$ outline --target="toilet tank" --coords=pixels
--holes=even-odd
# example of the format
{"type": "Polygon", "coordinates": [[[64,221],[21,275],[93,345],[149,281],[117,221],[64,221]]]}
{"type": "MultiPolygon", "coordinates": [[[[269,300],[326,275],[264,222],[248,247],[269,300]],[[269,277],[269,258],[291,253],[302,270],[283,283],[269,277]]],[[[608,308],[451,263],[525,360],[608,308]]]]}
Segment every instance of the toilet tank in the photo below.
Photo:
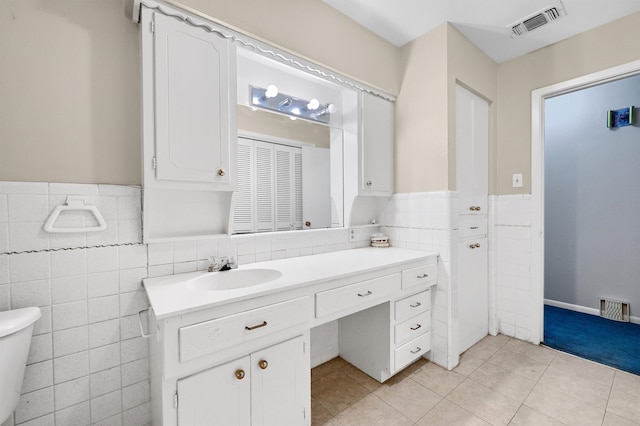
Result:
{"type": "Polygon", "coordinates": [[[32,334],[35,321],[41,317],[40,308],[33,307],[0,312],[0,424],[4,422],[16,408],[20,397],[25,368],[32,334]]]}

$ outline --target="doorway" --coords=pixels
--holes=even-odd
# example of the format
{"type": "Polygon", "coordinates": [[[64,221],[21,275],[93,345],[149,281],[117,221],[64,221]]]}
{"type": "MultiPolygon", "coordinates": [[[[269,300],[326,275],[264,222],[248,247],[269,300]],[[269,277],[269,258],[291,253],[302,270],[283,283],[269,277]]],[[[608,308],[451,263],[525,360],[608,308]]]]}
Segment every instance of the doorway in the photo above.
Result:
{"type": "Polygon", "coordinates": [[[535,320],[540,326],[534,330],[533,343],[539,343],[544,337],[544,313],[545,239],[545,220],[544,216],[545,208],[545,146],[544,142],[545,134],[545,101],[554,97],[607,83],[640,74],[640,61],[635,61],[630,63],[536,90],[532,91],[532,225],[531,229],[532,235],[532,270],[532,286],[535,296],[532,301],[535,320]]]}

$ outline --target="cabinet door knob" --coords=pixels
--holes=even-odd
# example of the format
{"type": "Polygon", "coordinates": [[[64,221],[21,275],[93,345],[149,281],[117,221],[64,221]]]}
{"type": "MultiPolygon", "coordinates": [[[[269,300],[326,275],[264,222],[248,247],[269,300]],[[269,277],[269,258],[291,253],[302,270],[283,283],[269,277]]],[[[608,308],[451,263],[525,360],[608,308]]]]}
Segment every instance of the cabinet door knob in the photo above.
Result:
{"type": "Polygon", "coordinates": [[[469,246],[471,249],[480,248],[480,244],[478,243],[474,243],[476,244],[472,244],[469,246]]]}
{"type": "Polygon", "coordinates": [[[244,370],[240,369],[239,369],[235,371],[235,376],[238,380],[242,380],[245,376],[245,374],[244,370]]]}
{"type": "Polygon", "coordinates": [[[370,180],[366,182],[366,185],[369,187],[373,186],[372,185],[372,180],[371,182],[370,180]]]}
{"type": "Polygon", "coordinates": [[[222,169],[219,169],[217,173],[218,173],[219,176],[224,176],[226,172],[225,171],[225,170],[221,168],[222,169]]]}
{"type": "Polygon", "coordinates": [[[265,360],[260,360],[258,364],[260,368],[264,370],[265,369],[268,367],[268,362],[265,360]]]}
{"type": "Polygon", "coordinates": [[[306,221],[305,224],[305,226],[309,227],[311,226],[311,222],[310,221],[306,221]]]}
{"type": "Polygon", "coordinates": [[[475,247],[476,249],[475,244],[471,244],[469,247],[472,249],[475,249],[475,247]]]}

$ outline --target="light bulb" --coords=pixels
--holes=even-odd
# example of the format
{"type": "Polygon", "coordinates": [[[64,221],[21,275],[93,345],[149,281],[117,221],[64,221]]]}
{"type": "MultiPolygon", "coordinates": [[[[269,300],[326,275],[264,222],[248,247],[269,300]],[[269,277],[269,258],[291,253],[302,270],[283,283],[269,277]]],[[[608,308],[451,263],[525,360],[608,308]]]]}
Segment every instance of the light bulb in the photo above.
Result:
{"type": "Polygon", "coordinates": [[[309,101],[306,107],[309,110],[316,110],[319,106],[320,105],[318,100],[314,98],[309,101]]]}
{"type": "Polygon", "coordinates": [[[269,85],[266,90],[264,94],[265,98],[272,98],[278,95],[278,88],[274,85],[269,85]]]}
{"type": "Polygon", "coordinates": [[[296,121],[297,119],[297,118],[292,116],[288,117],[291,119],[289,120],[296,121]]]}

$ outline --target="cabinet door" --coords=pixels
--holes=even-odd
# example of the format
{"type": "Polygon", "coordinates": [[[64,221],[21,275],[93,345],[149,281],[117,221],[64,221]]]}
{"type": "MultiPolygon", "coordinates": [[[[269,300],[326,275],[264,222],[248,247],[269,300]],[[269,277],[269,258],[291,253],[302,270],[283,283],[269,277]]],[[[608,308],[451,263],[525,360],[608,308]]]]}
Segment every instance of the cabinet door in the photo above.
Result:
{"type": "Polygon", "coordinates": [[[363,194],[376,195],[391,195],[393,191],[393,144],[394,136],[393,132],[394,108],[393,103],[367,93],[362,93],[361,128],[361,176],[360,189],[363,194]]]}
{"type": "Polygon", "coordinates": [[[310,368],[307,357],[304,338],[301,336],[251,354],[252,396],[252,426],[273,425],[309,425],[309,414],[307,408],[310,402],[310,368]]]}
{"type": "Polygon", "coordinates": [[[276,230],[282,231],[302,229],[302,148],[278,145],[275,145],[275,208],[276,230]]]}
{"type": "Polygon", "coordinates": [[[231,97],[230,92],[235,85],[230,83],[230,42],[216,35],[173,18],[157,13],[154,15],[155,25],[154,43],[155,63],[156,147],[156,177],[161,180],[212,183],[219,189],[230,189],[234,183],[235,165],[231,160],[231,138],[232,132],[230,115],[235,111],[230,108],[231,97]]]}
{"type": "Polygon", "coordinates": [[[458,266],[458,309],[455,309],[458,313],[458,352],[461,353],[476,343],[488,334],[488,281],[487,242],[486,238],[471,239],[460,241],[457,246],[458,266]]]}
{"type": "Polygon", "coordinates": [[[218,366],[186,378],[178,380],[177,386],[178,396],[178,425],[183,426],[205,425],[212,426],[249,425],[251,421],[251,367],[250,356],[243,358],[218,366]]]}
{"type": "Polygon", "coordinates": [[[461,214],[487,214],[488,178],[488,135],[489,107],[487,102],[483,99],[460,86],[456,86],[456,183],[461,214]]]}

